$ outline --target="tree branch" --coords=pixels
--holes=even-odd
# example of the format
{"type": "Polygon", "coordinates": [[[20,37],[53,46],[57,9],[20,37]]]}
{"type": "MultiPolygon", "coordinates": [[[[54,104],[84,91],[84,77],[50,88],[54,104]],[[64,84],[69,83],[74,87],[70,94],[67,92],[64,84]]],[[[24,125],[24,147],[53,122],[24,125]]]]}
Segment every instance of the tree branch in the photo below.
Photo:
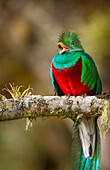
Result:
{"type": "Polygon", "coordinates": [[[48,96],[32,95],[32,96],[24,98],[14,99],[6,99],[0,102],[0,121],[16,119],[19,119],[27,117],[31,117],[48,116],[67,117],[73,119],[79,119],[86,116],[101,116],[104,109],[105,109],[105,105],[108,106],[110,105],[110,95],[100,96],[98,96],[98,98],[95,96],[76,96],[78,97],[72,96],[61,96],[63,97],[57,96],[48,96]]]}
{"type": "Polygon", "coordinates": [[[102,125],[104,130],[107,131],[110,127],[110,95],[87,96],[76,96],[78,97],[72,96],[61,96],[63,97],[57,96],[49,96],[31,95],[33,96],[23,98],[7,99],[4,100],[0,102],[0,121],[12,120],[16,119],[27,118],[32,118],[47,116],[54,116],[62,118],[70,118],[75,121],[79,123],[85,116],[100,116],[100,122],[102,125]]]}

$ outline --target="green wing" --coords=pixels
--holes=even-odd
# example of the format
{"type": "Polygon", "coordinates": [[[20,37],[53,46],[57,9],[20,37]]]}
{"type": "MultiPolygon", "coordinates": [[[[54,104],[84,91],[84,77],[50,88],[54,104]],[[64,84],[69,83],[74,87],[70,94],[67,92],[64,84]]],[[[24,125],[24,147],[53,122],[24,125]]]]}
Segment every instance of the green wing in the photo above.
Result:
{"type": "Polygon", "coordinates": [[[84,52],[81,56],[82,58],[82,64],[83,68],[82,68],[81,83],[82,81],[84,85],[87,84],[88,84],[88,88],[89,86],[91,91],[92,90],[94,89],[95,86],[96,88],[96,94],[101,94],[102,88],[101,82],[97,69],[93,60],[88,54],[84,52]]]}

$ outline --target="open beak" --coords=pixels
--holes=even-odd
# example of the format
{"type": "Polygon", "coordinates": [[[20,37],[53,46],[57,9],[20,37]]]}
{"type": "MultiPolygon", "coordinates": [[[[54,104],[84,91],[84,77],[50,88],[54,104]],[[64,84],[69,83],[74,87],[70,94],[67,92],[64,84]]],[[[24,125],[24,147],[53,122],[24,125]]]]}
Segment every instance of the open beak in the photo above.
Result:
{"type": "Polygon", "coordinates": [[[56,45],[60,46],[58,47],[62,49],[59,53],[60,54],[62,54],[72,48],[65,45],[61,42],[57,42],[59,43],[56,45]]]}

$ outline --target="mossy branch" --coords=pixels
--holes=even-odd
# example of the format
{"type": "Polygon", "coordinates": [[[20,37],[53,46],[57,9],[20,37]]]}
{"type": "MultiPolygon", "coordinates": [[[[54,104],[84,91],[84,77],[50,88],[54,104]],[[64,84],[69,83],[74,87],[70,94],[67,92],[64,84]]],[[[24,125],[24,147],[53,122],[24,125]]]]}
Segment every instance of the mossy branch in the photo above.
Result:
{"type": "Polygon", "coordinates": [[[62,118],[70,118],[75,121],[79,121],[86,116],[101,116],[101,123],[107,130],[110,126],[110,95],[101,96],[95,97],[97,96],[76,96],[78,97],[72,96],[61,96],[63,97],[57,96],[47,96],[33,95],[29,97],[10,99],[6,99],[0,102],[0,121],[25,118],[33,118],[47,116],[54,116],[62,118]]]}

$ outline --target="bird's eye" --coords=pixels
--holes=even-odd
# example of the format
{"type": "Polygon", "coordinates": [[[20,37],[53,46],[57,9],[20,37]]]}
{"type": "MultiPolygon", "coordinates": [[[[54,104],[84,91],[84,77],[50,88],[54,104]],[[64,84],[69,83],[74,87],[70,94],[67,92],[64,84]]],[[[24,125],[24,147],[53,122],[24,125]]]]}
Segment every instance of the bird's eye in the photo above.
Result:
{"type": "Polygon", "coordinates": [[[74,45],[74,41],[73,40],[71,44],[74,45]]]}

